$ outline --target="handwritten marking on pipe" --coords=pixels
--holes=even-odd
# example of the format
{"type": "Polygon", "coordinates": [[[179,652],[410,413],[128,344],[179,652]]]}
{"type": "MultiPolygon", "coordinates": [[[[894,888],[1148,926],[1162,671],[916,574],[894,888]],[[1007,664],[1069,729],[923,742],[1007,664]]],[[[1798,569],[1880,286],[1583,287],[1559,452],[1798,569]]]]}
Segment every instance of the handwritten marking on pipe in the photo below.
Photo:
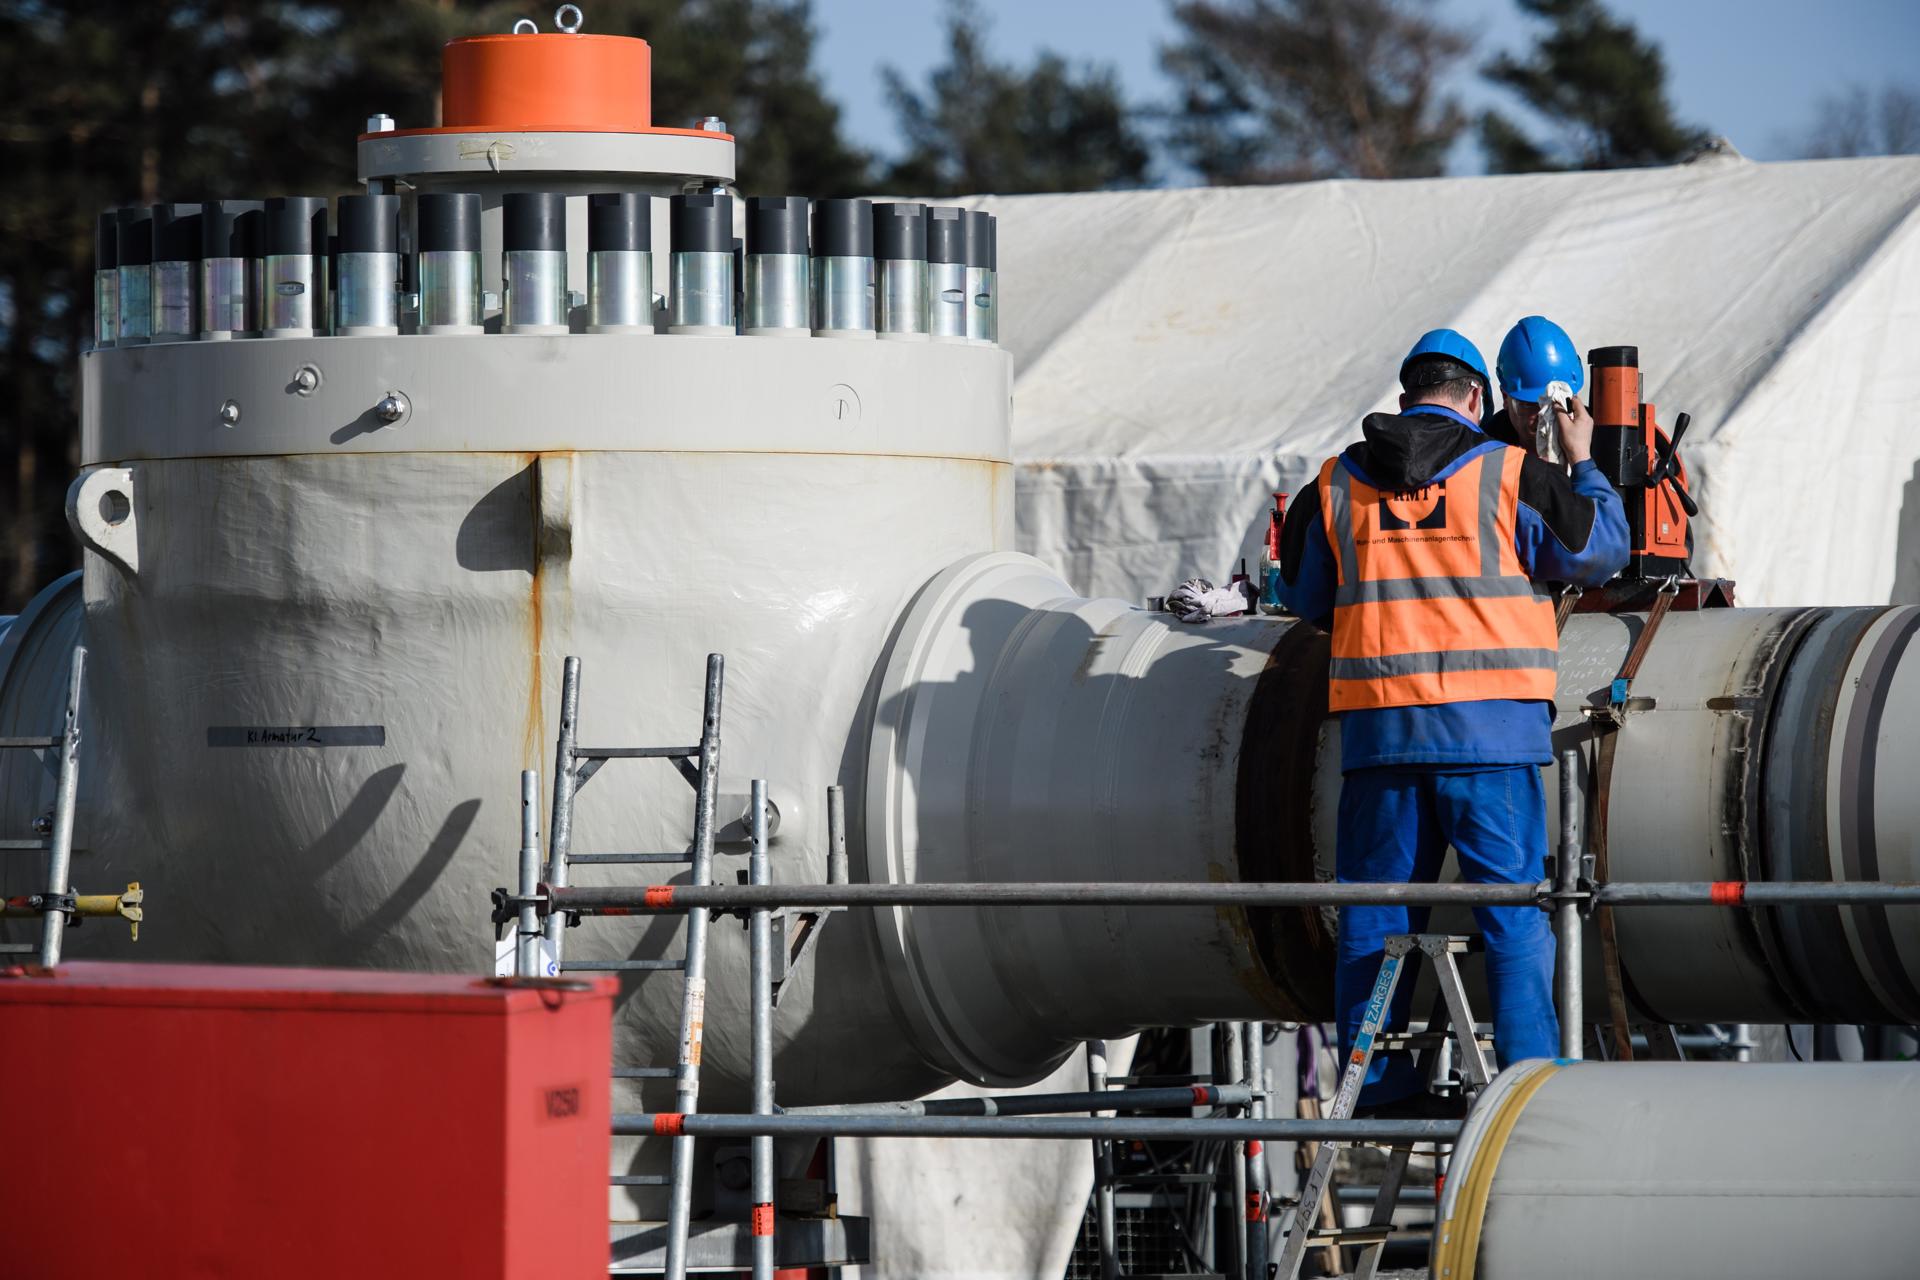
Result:
{"type": "Polygon", "coordinates": [[[283,747],[316,748],[371,746],[377,747],[386,745],[386,728],[382,725],[325,725],[281,726],[238,725],[234,726],[208,726],[207,745],[211,748],[264,748],[283,747]]]}

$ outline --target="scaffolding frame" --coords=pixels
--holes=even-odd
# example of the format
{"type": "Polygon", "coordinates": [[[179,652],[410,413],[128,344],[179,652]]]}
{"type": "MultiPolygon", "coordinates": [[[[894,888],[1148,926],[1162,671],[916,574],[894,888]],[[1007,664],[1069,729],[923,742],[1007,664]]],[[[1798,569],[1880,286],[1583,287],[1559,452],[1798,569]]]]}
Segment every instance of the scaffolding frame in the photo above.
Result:
{"type": "Polygon", "coordinates": [[[746,915],[750,923],[751,1113],[681,1112],[615,1113],[614,1135],[753,1139],[753,1276],[767,1280],[774,1274],[773,1137],[931,1137],[977,1139],[1039,1138],[1093,1142],[1103,1275],[1116,1276],[1110,1171],[1106,1198],[1099,1195],[1113,1140],[1203,1138],[1241,1144],[1234,1173],[1245,1188],[1245,1234],[1232,1242],[1236,1277],[1267,1280],[1268,1205],[1262,1142],[1272,1141],[1451,1145],[1464,1121],[1274,1118],[1265,1113],[1270,1090],[1260,1049],[1263,1023],[1232,1023],[1223,1083],[1172,1090],[1106,1088],[1104,1042],[1086,1044],[1090,1088],[1085,1092],[781,1109],[775,1104],[772,1071],[774,991],[768,923],[775,911],[805,908],[817,911],[900,906],[1441,906],[1531,906],[1550,912],[1556,944],[1555,992],[1564,1058],[1581,1058],[1584,1016],[1580,961],[1584,919],[1600,906],[1750,907],[1920,904],[1920,883],[1851,881],[1595,882],[1582,840],[1578,753],[1571,748],[1561,756],[1561,843],[1544,880],[1534,884],[1448,884],[1094,882],[853,884],[846,882],[840,787],[829,788],[829,884],[771,884],[766,853],[766,783],[754,779],[749,814],[753,839],[748,883],[594,888],[531,883],[524,859],[518,894],[495,891],[497,914],[532,912],[533,918],[653,915],[695,908],[746,915]],[[1124,1115],[1119,1110],[1190,1110],[1199,1105],[1220,1106],[1226,1114],[1207,1116],[1124,1115]]]}
{"type": "Polygon", "coordinates": [[[85,646],[76,646],[71,653],[61,732],[52,736],[0,737],[0,750],[51,751],[56,779],[53,810],[37,821],[35,836],[0,838],[0,854],[44,851],[46,855],[43,890],[0,900],[0,918],[38,918],[41,923],[38,943],[0,943],[0,955],[29,955],[33,964],[50,969],[61,963],[66,930],[83,917],[120,917],[130,922],[135,940],[143,917],[144,894],[138,882],[130,883],[125,892],[116,894],[83,894],[73,891],[71,869],[78,792],[82,694],[87,654],[85,646]]]}

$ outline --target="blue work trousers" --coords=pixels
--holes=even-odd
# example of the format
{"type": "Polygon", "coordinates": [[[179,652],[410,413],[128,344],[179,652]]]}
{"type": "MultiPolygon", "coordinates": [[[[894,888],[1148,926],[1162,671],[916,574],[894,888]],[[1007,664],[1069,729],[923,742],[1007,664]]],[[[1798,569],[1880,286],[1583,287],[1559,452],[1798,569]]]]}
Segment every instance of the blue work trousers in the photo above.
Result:
{"type": "MultiPolygon", "coordinates": [[[[1543,879],[1546,844],[1544,792],[1538,766],[1528,765],[1467,770],[1411,767],[1358,769],[1345,775],[1339,802],[1336,867],[1339,882],[1409,883],[1437,881],[1449,844],[1456,850],[1462,879],[1476,883],[1537,883],[1543,879]]],[[[1557,1055],[1559,1031],[1552,993],[1554,946],[1547,914],[1533,907],[1476,907],[1473,912],[1486,941],[1485,961],[1499,1065],[1557,1055]]],[[[1429,910],[1394,906],[1360,906],[1341,908],[1335,984],[1343,1071],[1379,972],[1387,936],[1424,931],[1429,910]]],[[[1364,1106],[1390,1102],[1417,1092],[1424,1084],[1405,1055],[1375,1056],[1360,1100],[1364,1106]]],[[[1404,972],[1393,1002],[1390,1026],[1406,1026],[1414,984],[1404,972]]]]}

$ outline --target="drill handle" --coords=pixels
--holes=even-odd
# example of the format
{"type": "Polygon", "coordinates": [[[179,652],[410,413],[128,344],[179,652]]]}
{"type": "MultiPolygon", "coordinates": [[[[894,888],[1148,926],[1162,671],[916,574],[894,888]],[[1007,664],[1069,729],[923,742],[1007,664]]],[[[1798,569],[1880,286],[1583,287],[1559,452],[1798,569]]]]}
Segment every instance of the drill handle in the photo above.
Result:
{"type": "Polygon", "coordinates": [[[1649,481],[1654,486],[1670,482],[1676,497],[1690,519],[1700,514],[1698,505],[1678,479],[1678,447],[1691,422],[1690,415],[1683,412],[1676,418],[1673,432],[1650,472],[1649,481]]]}

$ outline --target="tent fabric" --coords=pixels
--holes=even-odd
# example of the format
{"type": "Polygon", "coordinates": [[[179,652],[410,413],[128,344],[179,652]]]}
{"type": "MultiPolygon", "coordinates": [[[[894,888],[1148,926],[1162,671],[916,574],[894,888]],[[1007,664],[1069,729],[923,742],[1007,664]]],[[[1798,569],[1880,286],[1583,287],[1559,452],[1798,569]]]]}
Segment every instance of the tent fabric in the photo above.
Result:
{"type": "Polygon", "coordinates": [[[1443,325],[1461,329],[1491,356],[1513,320],[1538,312],[1558,320],[1581,346],[1638,345],[1647,393],[1666,426],[1683,410],[1694,420],[1683,453],[1704,511],[1696,527],[1695,570],[1737,579],[1743,604],[1873,603],[1920,596],[1920,429],[1920,211],[1920,157],[1762,164],[1713,153],[1683,167],[1612,172],[995,198],[967,201],[999,214],[1001,340],[1014,356],[1018,543],[1089,593],[1139,600],[1196,573],[1222,580],[1243,556],[1256,564],[1271,492],[1302,489],[1324,457],[1356,439],[1363,415],[1395,406],[1398,362],[1420,332],[1443,325]]]}

